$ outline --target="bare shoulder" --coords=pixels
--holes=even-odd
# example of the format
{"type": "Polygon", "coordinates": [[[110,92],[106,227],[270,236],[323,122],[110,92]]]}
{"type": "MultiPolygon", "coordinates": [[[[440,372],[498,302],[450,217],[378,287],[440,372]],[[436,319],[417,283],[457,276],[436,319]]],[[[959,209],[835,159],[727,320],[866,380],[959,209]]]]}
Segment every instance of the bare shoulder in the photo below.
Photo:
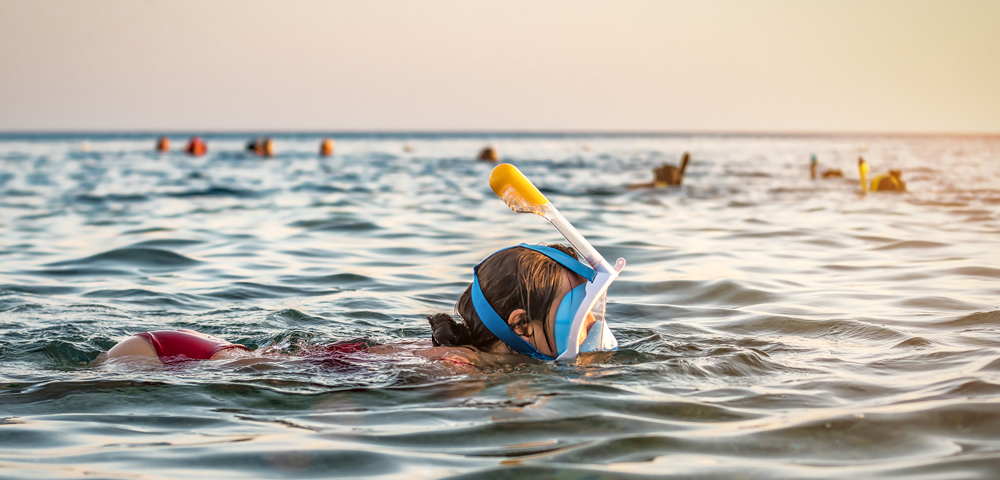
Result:
{"type": "Polygon", "coordinates": [[[138,369],[159,368],[162,364],[153,347],[145,339],[136,336],[132,336],[111,348],[108,352],[101,353],[90,365],[113,365],[122,366],[129,369],[140,368],[138,369]]]}
{"type": "Polygon", "coordinates": [[[143,338],[137,336],[133,336],[115,345],[109,350],[106,358],[110,359],[128,356],[149,356],[156,357],[157,355],[155,350],[151,344],[143,338]]]}

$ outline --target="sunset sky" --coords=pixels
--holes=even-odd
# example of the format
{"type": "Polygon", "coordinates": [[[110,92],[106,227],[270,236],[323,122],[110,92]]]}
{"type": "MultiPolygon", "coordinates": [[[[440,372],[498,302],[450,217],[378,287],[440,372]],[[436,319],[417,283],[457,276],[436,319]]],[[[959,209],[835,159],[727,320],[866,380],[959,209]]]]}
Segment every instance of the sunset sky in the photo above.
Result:
{"type": "Polygon", "coordinates": [[[1000,1],[844,1],[628,1],[453,0],[277,1],[0,1],[0,131],[94,130],[415,130],[504,131],[923,132],[1000,133],[1000,1]]]}

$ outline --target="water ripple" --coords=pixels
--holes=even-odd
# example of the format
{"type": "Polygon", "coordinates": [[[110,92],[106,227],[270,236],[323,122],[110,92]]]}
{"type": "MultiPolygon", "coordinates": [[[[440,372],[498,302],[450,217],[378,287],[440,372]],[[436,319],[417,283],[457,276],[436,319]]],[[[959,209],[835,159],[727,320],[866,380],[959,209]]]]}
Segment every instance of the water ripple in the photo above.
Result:
{"type": "Polygon", "coordinates": [[[154,137],[144,134],[0,135],[0,464],[10,478],[69,477],[191,477],[636,478],[994,478],[1000,476],[1000,297],[997,235],[1000,231],[1000,143],[995,137],[954,137],[509,134],[338,134],[336,156],[317,158],[318,134],[274,135],[278,154],[266,160],[244,153],[245,135],[207,135],[212,148],[205,157],[152,153],[154,137]],[[471,158],[484,144],[495,144],[504,159],[516,164],[608,258],[627,257],[628,265],[609,293],[608,317],[621,345],[618,352],[581,355],[575,362],[501,367],[456,374],[445,365],[402,354],[329,355],[328,345],[340,341],[420,347],[428,342],[427,314],[451,311],[475,264],[500,247],[561,240],[540,217],[511,214],[485,183],[491,166],[471,158]],[[178,362],[162,367],[92,362],[116,343],[142,330],[192,328],[269,353],[264,361],[178,362]],[[853,163],[862,144],[875,173],[901,167],[909,192],[858,196],[853,163]],[[627,190],[629,184],[648,182],[656,165],[676,162],[686,150],[693,154],[682,188],[627,190]],[[808,180],[809,155],[847,175],[841,180],[808,180]]]}

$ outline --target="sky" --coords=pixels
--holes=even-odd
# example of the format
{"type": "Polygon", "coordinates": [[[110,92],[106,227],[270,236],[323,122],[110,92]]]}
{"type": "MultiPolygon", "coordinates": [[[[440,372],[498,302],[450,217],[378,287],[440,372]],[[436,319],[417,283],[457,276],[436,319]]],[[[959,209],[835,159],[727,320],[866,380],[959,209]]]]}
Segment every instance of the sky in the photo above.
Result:
{"type": "Polygon", "coordinates": [[[992,0],[655,0],[400,0],[320,1],[0,0],[0,131],[231,131],[574,131],[1000,133],[1000,1],[992,0]]]}

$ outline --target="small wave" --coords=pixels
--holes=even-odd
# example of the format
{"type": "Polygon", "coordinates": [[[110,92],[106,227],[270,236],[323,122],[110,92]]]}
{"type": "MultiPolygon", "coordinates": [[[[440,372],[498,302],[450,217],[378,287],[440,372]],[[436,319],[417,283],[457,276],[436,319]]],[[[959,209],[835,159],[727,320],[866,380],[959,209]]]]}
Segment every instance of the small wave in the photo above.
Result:
{"type": "Polygon", "coordinates": [[[890,250],[913,249],[922,249],[937,248],[949,246],[948,244],[937,242],[913,240],[911,241],[902,241],[879,247],[872,249],[873,250],[890,250]]]}
{"type": "Polygon", "coordinates": [[[352,189],[338,187],[336,186],[326,184],[304,183],[291,188],[291,192],[297,192],[308,191],[324,193],[344,193],[351,192],[352,189]]]}
{"type": "Polygon", "coordinates": [[[0,284],[0,296],[9,293],[24,293],[34,295],[64,295],[77,292],[81,289],[74,287],[60,286],[28,285],[0,284]]]}
{"type": "Polygon", "coordinates": [[[1000,311],[993,311],[989,312],[978,312],[947,321],[929,324],[935,328],[950,329],[965,327],[1000,327],[1000,311]]]}
{"type": "Polygon", "coordinates": [[[336,274],[319,276],[305,276],[299,275],[282,277],[280,280],[285,283],[332,286],[355,289],[365,287],[372,287],[380,284],[380,282],[373,278],[367,276],[349,273],[336,274]]]}
{"type": "Polygon", "coordinates": [[[271,314],[266,317],[270,321],[274,321],[279,320],[279,323],[285,326],[293,325],[297,327],[305,325],[318,325],[323,326],[328,325],[333,322],[332,320],[310,315],[294,309],[286,309],[271,314]]]}
{"type": "Polygon", "coordinates": [[[955,298],[936,296],[922,296],[903,299],[891,302],[902,307],[923,309],[933,311],[945,311],[980,310],[987,305],[970,302],[955,298]]]}
{"type": "Polygon", "coordinates": [[[200,261],[169,251],[151,248],[121,248],[80,259],[63,261],[51,263],[44,265],[51,267],[100,265],[108,264],[115,265],[123,265],[139,267],[185,267],[200,263],[200,261]]]}
{"type": "Polygon", "coordinates": [[[341,291],[337,289],[314,289],[302,288],[274,285],[268,285],[250,282],[237,282],[232,286],[217,291],[201,294],[208,297],[227,300],[238,300],[272,298],[280,298],[300,296],[316,296],[327,295],[341,291]]]}
{"type": "Polygon", "coordinates": [[[147,247],[181,247],[200,244],[205,242],[200,240],[186,239],[157,239],[153,240],[147,240],[129,245],[130,248],[147,247]]]}
{"type": "Polygon", "coordinates": [[[369,221],[361,221],[351,218],[333,218],[329,219],[301,220],[291,223],[289,226],[319,231],[367,231],[380,229],[381,227],[369,221]]]}
{"type": "Polygon", "coordinates": [[[941,273],[966,276],[990,278],[1000,279],[1000,269],[987,267],[972,266],[974,267],[962,267],[945,270],[941,273]]]}
{"type": "Polygon", "coordinates": [[[716,326],[725,331],[753,336],[768,335],[795,336],[814,338],[833,338],[842,339],[853,338],[862,340],[883,342],[896,339],[905,338],[905,335],[895,330],[882,326],[854,320],[837,319],[831,320],[807,320],[791,317],[769,316],[760,316],[750,319],[742,319],[731,321],[724,326],[716,326]]]}
{"type": "Polygon", "coordinates": [[[194,309],[203,308],[206,306],[193,301],[194,297],[184,294],[176,295],[142,289],[131,288],[133,289],[112,290],[110,289],[89,291],[81,296],[88,298],[96,298],[123,301],[130,303],[149,306],[164,307],[170,307],[182,309],[194,309]]]}
{"type": "Polygon", "coordinates": [[[114,194],[102,195],[82,194],[74,197],[74,201],[78,202],[98,204],[108,202],[141,202],[146,201],[150,198],[146,195],[140,194],[114,194]]]}
{"type": "Polygon", "coordinates": [[[59,269],[32,270],[24,271],[25,274],[53,277],[84,277],[88,276],[101,277],[128,276],[132,274],[131,272],[117,269],[95,268],[61,268],[59,269]]]}
{"type": "Polygon", "coordinates": [[[174,231],[170,228],[156,227],[151,228],[140,229],[134,230],[128,230],[121,233],[121,235],[138,235],[150,233],[165,232],[174,231]]]}
{"type": "Polygon", "coordinates": [[[896,349],[900,348],[904,349],[913,348],[925,348],[930,347],[935,345],[934,341],[921,337],[912,337],[896,344],[892,348],[896,349]]]}
{"type": "Polygon", "coordinates": [[[268,192],[233,188],[217,186],[213,186],[205,189],[195,189],[179,192],[161,193],[160,195],[164,197],[179,198],[206,197],[225,197],[248,198],[257,198],[265,196],[268,192]]]}
{"type": "Polygon", "coordinates": [[[713,281],[682,281],[678,280],[661,282],[619,282],[628,286],[625,292],[630,294],[643,293],[647,295],[659,293],[658,297],[671,300],[667,303],[676,303],[684,305],[702,305],[742,307],[759,304],[777,302],[781,300],[781,295],[761,290],[746,287],[737,282],[729,280],[713,281]]]}

